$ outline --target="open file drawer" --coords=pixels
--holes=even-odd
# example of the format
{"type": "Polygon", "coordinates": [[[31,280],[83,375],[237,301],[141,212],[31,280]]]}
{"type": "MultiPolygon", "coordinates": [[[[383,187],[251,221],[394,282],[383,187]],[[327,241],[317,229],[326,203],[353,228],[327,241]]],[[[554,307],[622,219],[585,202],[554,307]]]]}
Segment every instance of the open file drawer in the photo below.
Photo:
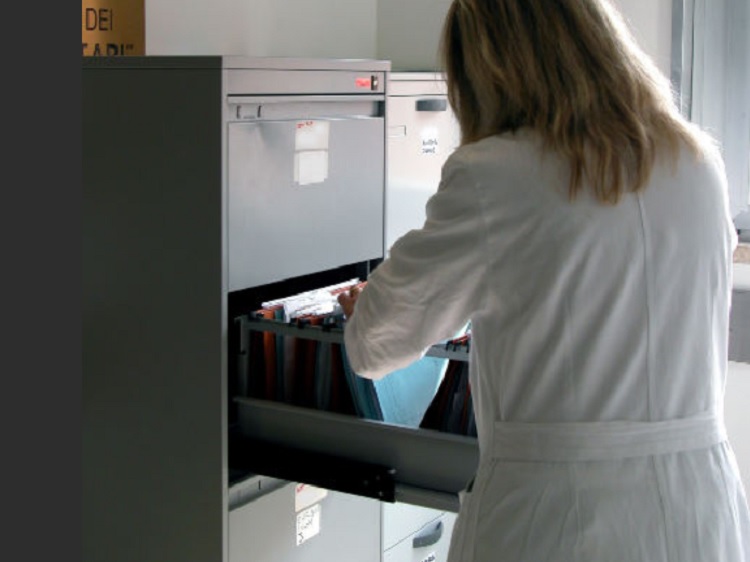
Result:
{"type": "MultiPolygon", "coordinates": [[[[445,510],[458,511],[457,494],[471,478],[477,462],[476,441],[473,437],[443,430],[436,426],[411,427],[378,419],[368,419],[362,415],[323,410],[270,400],[237,395],[233,400],[237,410],[237,428],[236,441],[230,443],[231,464],[244,467],[252,472],[299,481],[388,501],[404,502],[445,510]],[[254,455],[244,455],[242,450],[255,451],[254,455]],[[263,449],[267,454],[258,454],[263,449]]],[[[243,332],[251,331],[340,344],[343,337],[342,329],[313,327],[300,328],[280,322],[244,319],[239,323],[243,332]]],[[[456,365],[466,364],[467,351],[436,344],[428,352],[428,358],[437,357],[456,365]]],[[[444,390],[442,382],[438,394],[444,390]]],[[[447,369],[443,384],[448,379],[447,369]]],[[[239,358],[247,353],[238,353],[239,358]]]]}
{"type": "Polygon", "coordinates": [[[244,461],[248,470],[276,477],[299,481],[392,502],[396,501],[458,512],[458,492],[464,488],[474,473],[478,458],[476,439],[429,430],[400,427],[391,424],[248,398],[235,398],[239,408],[239,429],[247,447],[257,452],[269,450],[275,455],[254,455],[244,461]],[[264,444],[272,444],[273,448],[265,449],[264,444]]]}

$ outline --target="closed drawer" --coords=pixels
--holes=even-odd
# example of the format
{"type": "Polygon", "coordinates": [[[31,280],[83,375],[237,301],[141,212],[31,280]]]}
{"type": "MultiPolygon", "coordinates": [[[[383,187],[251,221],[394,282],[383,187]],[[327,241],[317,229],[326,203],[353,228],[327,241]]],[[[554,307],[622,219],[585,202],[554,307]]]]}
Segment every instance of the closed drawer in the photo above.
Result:
{"type": "Polygon", "coordinates": [[[383,562],[442,562],[447,560],[451,537],[456,517],[454,513],[444,512],[438,517],[425,525],[415,533],[385,551],[383,557],[383,562]]]}
{"type": "Polygon", "coordinates": [[[384,251],[383,223],[385,180],[384,117],[371,115],[333,118],[316,118],[314,103],[296,118],[230,123],[228,127],[228,289],[235,291],[381,257],[384,251]]]}
{"type": "Polygon", "coordinates": [[[228,525],[229,562],[307,562],[321,560],[333,562],[380,562],[380,506],[377,500],[331,491],[321,500],[297,511],[295,484],[290,483],[229,512],[228,525]]]}

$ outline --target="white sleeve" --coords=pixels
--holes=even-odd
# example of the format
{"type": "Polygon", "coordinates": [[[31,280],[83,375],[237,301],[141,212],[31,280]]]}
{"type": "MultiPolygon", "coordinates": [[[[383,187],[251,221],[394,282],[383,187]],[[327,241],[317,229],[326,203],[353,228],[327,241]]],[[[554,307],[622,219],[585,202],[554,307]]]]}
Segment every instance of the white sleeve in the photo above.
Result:
{"type": "Polygon", "coordinates": [[[429,199],[426,208],[426,219],[422,228],[408,232],[392,246],[389,256],[371,274],[345,327],[344,342],[348,358],[354,371],[362,377],[378,379],[421,358],[432,344],[455,335],[470,319],[473,312],[479,308],[486,293],[486,235],[479,194],[469,168],[453,155],[445,162],[438,191],[429,199]]]}

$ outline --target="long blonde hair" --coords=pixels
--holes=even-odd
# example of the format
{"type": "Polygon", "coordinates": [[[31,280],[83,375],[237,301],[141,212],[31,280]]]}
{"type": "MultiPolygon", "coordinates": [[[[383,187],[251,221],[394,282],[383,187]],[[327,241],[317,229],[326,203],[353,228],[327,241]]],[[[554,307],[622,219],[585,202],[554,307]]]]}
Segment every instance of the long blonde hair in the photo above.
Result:
{"type": "Polygon", "coordinates": [[[599,200],[616,204],[624,191],[643,189],[647,183],[658,151],[665,146],[676,159],[680,143],[685,143],[698,155],[703,142],[700,132],[679,115],[669,83],[634,41],[619,13],[605,0],[454,0],[444,22],[440,49],[448,90],[448,99],[460,125],[463,145],[492,135],[528,127],[540,132],[546,146],[563,154],[570,162],[569,195],[573,199],[587,180],[599,200]]]}

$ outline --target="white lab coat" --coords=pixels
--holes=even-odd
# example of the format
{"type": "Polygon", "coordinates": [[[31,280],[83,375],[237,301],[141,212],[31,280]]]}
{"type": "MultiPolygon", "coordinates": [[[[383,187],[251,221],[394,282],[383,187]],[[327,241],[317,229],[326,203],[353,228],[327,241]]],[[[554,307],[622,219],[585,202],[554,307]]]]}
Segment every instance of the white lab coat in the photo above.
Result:
{"type": "Polygon", "coordinates": [[[353,369],[363,376],[376,379],[421,357],[429,345],[453,335],[470,320],[472,325],[470,377],[481,459],[473,485],[464,492],[449,555],[450,562],[498,561],[521,562],[734,562],[750,560],[750,518],[736,463],[724,429],[723,408],[733,251],[738,240],[728,212],[727,189],[721,158],[710,150],[701,163],[684,153],[674,167],[668,159],[658,160],[645,192],[627,195],[617,206],[601,205],[586,191],[573,204],[567,201],[568,168],[558,156],[542,153],[539,138],[529,130],[486,139],[457,149],[445,163],[438,191],[428,202],[425,226],[407,233],[391,247],[389,258],[376,268],[345,327],[345,346],[353,369]]]}

